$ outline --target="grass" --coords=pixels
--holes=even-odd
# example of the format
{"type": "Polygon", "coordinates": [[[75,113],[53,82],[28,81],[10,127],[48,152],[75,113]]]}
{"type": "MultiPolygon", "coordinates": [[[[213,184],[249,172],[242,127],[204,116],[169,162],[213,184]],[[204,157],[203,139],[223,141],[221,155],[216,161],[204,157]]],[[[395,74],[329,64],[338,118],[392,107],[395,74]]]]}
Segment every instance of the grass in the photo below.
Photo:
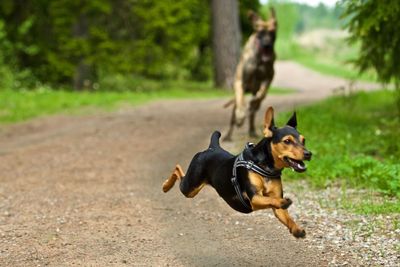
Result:
{"type": "MultiPolygon", "coordinates": [[[[106,91],[101,88],[93,92],[76,92],[65,90],[54,90],[44,87],[39,88],[35,90],[21,90],[17,91],[9,90],[0,90],[0,123],[13,123],[45,115],[60,113],[79,113],[88,109],[81,109],[87,107],[91,107],[108,110],[112,110],[123,104],[127,104],[133,106],[143,104],[147,102],[159,99],[207,98],[226,97],[232,97],[232,91],[219,90],[211,87],[211,84],[190,82],[167,82],[163,83],[154,81],[147,81],[130,86],[134,86],[135,91],[106,91]]],[[[271,94],[283,94],[291,92],[291,89],[277,88],[271,88],[271,94]]]]}
{"type": "Polygon", "coordinates": [[[360,74],[349,62],[344,61],[339,61],[336,59],[328,57],[325,57],[316,52],[308,51],[304,50],[293,57],[292,59],[306,67],[326,75],[334,76],[343,78],[349,80],[358,80],[372,82],[376,82],[376,76],[372,72],[364,73],[360,74]]]}
{"type": "MultiPolygon", "coordinates": [[[[292,179],[304,178],[317,188],[323,188],[340,183],[343,188],[366,189],[385,198],[373,199],[370,195],[366,194],[359,199],[355,199],[345,192],[344,196],[345,202],[340,203],[345,207],[361,213],[385,213],[400,212],[400,164],[398,160],[400,156],[400,143],[398,139],[400,132],[400,124],[398,119],[394,102],[394,92],[385,90],[369,93],[362,92],[349,96],[340,96],[334,97],[320,103],[297,110],[299,130],[307,138],[307,146],[313,153],[313,160],[307,164],[309,169],[303,174],[285,172],[285,176],[292,179]]],[[[278,116],[278,125],[282,125],[282,118],[287,119],[291,114],[285,113],[278,116]]]]}
{"type": "MultiPolygon", "coordinates": [[[[307,145],[313,152],[315,160],[310,162],[307,175],[316,186],[324,186],[339,178],[345,178],[347,183],[351,186],[363,186],[377,188],[385,192],[392,194],[400,193],[400,165],[397,160],[400,156],[400,143],[397,139],[400,133],[400,127],[393,98],[393,91],[379,91],[370,93],[360,92],[350,96],[342,96],[334,97],[312,106],[302,108],[298,110],[299,129],[307,138],[307,145]]],[[[290,114],[283,114],[285,118],[290,114]]]]}
{"type": "Polygon", "coordinates": [[[382,201],[384,202],[380,201],[382,203],[377,203],[373,201],[367,200],[366,201],[362,201],[354,203],[349,201],[347,201],[342,205],[343,207],[351,210],[356,213],[361,214],[383,214],[400,213],[400,204],[396,201],[382,201]]]}
{"type": "Polygon", "coordinates": [[[286,60],[292,60],[297,62],[306,67],[323,74],[342,78],[350,80],[360,80],[370,82],[376,82],[376,76],[374,72],[370,71],[360,74],[351,61],[355,59],[358,53],[359,47],[357,44],[353,45],[349,45],[343,40],[333,40],[326,45],[323,49],[319,48],[315,48],[303,47],[301,46],[291,39],[285,40],[277,40],[277,54],[279,59],[286,60]]]}

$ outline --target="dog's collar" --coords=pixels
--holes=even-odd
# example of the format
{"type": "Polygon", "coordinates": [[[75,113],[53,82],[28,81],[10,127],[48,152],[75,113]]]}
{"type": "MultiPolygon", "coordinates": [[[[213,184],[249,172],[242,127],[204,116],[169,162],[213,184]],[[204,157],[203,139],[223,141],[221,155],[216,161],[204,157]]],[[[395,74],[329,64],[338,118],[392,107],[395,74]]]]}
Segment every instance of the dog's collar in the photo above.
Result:
{"type": "MultiPolygon", "coordinates": [[[[237,156],[234,163],[232,171],[232,176],[231,181],[237,194],[240,201],[247,209],[252,209],[247,203],[244,198],[237,179],[237,167],[243,167],[256,173],[262,176],[265,180],[276,179],[281,177],[281,170],[272,169],[268,167],[264,168],[261,167],[251,160],[244,160],[243,152],[237,156]]],[[[253,143],[247,143],[245,150],[253,146],[253,143]]]]}

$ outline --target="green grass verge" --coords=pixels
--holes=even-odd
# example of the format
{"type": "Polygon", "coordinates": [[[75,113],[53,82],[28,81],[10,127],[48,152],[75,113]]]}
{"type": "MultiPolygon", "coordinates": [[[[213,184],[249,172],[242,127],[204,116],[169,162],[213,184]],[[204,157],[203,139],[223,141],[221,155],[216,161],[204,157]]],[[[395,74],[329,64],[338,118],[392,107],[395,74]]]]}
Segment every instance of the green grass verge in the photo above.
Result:
{"type": "Polygon", "coordinates": [[[341,206],[347,209],[349,209],[356,213],[361,214],[383,214],[400,213],[400,205],[398,200],[389,201],[385,200],[376,201],[368,200],[358,201],[352,202],[347,199],[341,206]]]}
{"type": "Polygon", "coordinates": [[[359,80],[371,82],[377,82],[376,74],[371,70],[361,74],[350,61],[356,58],[358,51],[358,46],[356,45],[351,46],[347,44],[342,40],[337,42],[322,50],[305,48],[297,44],[292,39],[284,40],[277,40],[277,51],[278,59],[283,60],[290,60],[295,61],[306,67],[323,74],[342,78],[350,80],[359,80]]]}
{"type": "MultiPolygon", "coordinates": [[[[232,96],[232,91],[227,91],[215,89],[208,85],[203,83],[197,83],[173,84],[169,83],[165,84],[145,82],[143,86],[149,85],[150,90],[143,90],[131,91],[121,91],[117,92],[113,91],[78,92],[58,90],[51,90],[45,87],[34,90],[22,90],[18,91],[8,90],[0,90],[0,123],[10,123],[22,121],[40,116],[58,113],[79,113],[88,110],[81,108],[90,107],[111,110],[116,108],[122,104],[135,105],[139,105],[154,100],[160,99],[209,98],[224,97],[228,98],[232,96]]],[[[279,88],[271,88],[271,94],[283,94],[292,92],[291,90],[279,88]]]]}
{"type": "Polygon", "coordinates": [[[328,57],[324,57],[314,53],[308,51],[304,51],[300,53],[293,57],[293,60],[301,64],[306,67],[316,71],[322,74],[343,78],[349,80],[358,80],[372,82],[376,82],[376,77],[372,72],[364,73],[360,74],[351,64],[344,61],[337,61],[333,59],[328,57]]]}
{"type": "MultiPolygon", "coordinates": [[[[307,137],[307,146],[314,152],[314,158],[309,164],[309,169],[306,175],[311,182],[318,186],[324,186],[341,177],[351,186],[360,186],[374,188],[388,194],[400,194],[400,164],[397,160],[400,156],[400,143],[397,139],[400,133],[400,127],[393,98],[395,93],[388,91],[378,91],[370,93],[361,92],[347,97],[335,97],[312,106],[302,108],[298,110],[299,130],[307,137]]],[[[290,114],[282,114],[279,118],[286,117],[290,114]]]]}
{"type": "MultiPolygon", "coordinates": [[[[388,91],[378,91],[370,93],[361,92],[350,96],[334,97],[312,106],[301,108],[297,111],[298,116],[299,130],[307,138],[307,146],[313,153],[313,160],[307,164],[309,169],[303,174],[285,172],[286,177],[294,179],[305,178],[313,185],[320,188],[339,182],[345,188],[362,188],[396,199],[393,201],[372,200],[367,195],[354,203],[352,197],[342,205],[357,212],[378,213],[400,212],[400,164],[398,160],[400,156],[400,143],[397,138],[400,134],[400,126],[394,101],[394,92],[388,91]]],[[[278,116],[278,122],[284,123],[283,118],[287,119],[291,114],[285,113],[278,116]]]]}

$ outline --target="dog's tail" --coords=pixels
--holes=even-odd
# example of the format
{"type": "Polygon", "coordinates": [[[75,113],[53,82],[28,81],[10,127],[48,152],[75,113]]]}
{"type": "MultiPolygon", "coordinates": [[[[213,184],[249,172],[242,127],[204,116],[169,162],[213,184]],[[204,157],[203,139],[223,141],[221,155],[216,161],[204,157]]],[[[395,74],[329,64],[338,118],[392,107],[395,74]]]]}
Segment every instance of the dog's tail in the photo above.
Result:
{"type": "Polygon", "coordinates": [[[221,137],[221,133],[218,131],[214,131],[211,137],[211,139],[210,143],[209,148],[218,148],[220,147],[219,138],[221,137]]]}

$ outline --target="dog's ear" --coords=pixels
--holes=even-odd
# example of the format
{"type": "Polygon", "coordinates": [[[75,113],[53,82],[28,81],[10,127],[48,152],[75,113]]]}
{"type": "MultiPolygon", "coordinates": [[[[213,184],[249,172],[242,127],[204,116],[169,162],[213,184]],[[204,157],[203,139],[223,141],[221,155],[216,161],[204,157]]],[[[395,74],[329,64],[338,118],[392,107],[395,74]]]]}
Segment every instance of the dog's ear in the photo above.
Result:
{"type": "Polygon", "coordinates": [[[265,137],[271,137],[273,134],[272,130],[275,126],[274,119],[274,111],[272,107],[269,107],[266,111],[264,119],[264,128],[263,132],[265,137]]]}
{"type": "Polygon", "coordinates": [[[269,18],[267,22],[267,25],[268,31],[276,31],[277,26],[277,22],[275,10],[272,6],[270,9],[270,11],[269,18]]]}
{"type": "Polygon", "coordinates": [[[270,7],[270,11],[269,18],[272,19],[276,19],[276,13],[274,7],[270,7]]]}
{"type": "Polygon", "coordinates": [[[297,121],[296,112],[294,112],[292,116],[287,123],[287,125],[292,127],[295,128],[297,127],[297,121]]]}
{"type": "Polygon", "coordinates": [[[257,25],[257,22],[260,18],[258,14],[252,10],[249,10],[247,13],[247,15],[252,24],[254,29],[256,29],[257,25]]]}

